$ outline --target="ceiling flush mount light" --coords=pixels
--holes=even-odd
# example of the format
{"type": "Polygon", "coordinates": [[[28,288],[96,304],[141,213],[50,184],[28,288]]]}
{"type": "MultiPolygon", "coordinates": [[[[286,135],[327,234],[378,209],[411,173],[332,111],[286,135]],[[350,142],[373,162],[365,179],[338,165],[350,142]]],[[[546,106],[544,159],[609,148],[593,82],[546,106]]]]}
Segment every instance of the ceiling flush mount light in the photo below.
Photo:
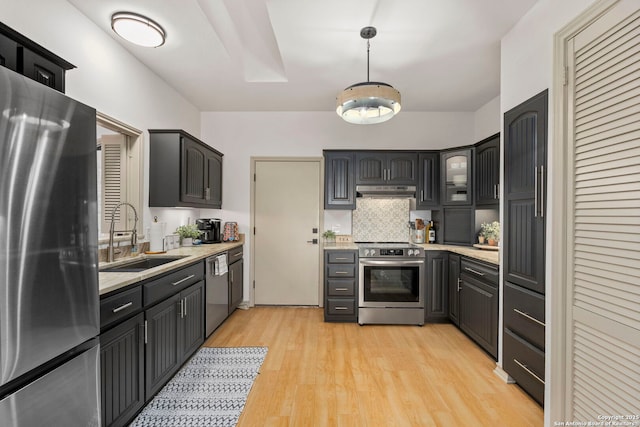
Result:
{"type": "Polygon", "coordinates": [[[340,116],[347,122],[357,124],[371,124],[380,123],[389,120],[401,110],[401,97],[399,92],[389,84],[380,82],[369,82],[369,56],[370,44],[369,40],[377,34],[376,28],[368,26],[361,29],[360,33],[361,37],[367,40],[367,81],[355,84],[342,91],[337,97],[337,105],[336,112],[340,116]]]}
{"type": "Polygon", "coordinates": [[[126,40],[137,45],[145,47],[158,47],[164,44],[165,40],[165,33],[162,27],[151,19],[141,15],[129,12],[119,12],[112,15],[111,22],[111,26],[114,32],[126,40]]]}

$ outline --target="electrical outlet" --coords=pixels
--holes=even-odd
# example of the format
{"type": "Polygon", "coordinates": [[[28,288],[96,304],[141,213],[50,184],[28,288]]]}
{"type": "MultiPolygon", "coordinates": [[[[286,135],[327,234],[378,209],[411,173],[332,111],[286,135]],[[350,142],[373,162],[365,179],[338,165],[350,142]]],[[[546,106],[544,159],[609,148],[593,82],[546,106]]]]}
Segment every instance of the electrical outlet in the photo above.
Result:
{"type": "Polygon", "coordinates": [[[350,243],[352,238],[352,236],[350,235],[336,235],[336,243],[350,243]]]}

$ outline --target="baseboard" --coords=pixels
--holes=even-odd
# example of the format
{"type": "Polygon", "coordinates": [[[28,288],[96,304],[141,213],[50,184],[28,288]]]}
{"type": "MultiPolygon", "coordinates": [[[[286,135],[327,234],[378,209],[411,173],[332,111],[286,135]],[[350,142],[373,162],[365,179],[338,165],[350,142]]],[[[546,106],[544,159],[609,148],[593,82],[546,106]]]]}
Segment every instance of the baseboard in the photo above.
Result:
{"type": "Polygon", "coordinates": [[[504,371],[500,365],[496,364],[496,367],[493,372],[499,377],[506,383],[511,384],[515,383],[515,380],[509,376],[509,374],[505,371],[504,371]]]}

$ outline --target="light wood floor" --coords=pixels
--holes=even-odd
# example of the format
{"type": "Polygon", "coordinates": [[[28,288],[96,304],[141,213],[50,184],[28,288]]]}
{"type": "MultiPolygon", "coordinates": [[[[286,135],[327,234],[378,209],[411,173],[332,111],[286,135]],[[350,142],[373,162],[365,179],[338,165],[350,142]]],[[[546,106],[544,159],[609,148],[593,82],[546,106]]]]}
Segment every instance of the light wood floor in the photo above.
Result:
{"type": "Polygon", "coordinates": [[[516,386],[507,384],[494,374],[495,362],[454,326],[449,324],[428,324],[424,326],[389,326],[324,323],[322,308],[261,307],[237,311],[206,341],[205,346],[224,347],[247,346],[268,346],[268,354],[250,393],[238,426],[474,426],[543,426],[543,409],[516,386]]]}

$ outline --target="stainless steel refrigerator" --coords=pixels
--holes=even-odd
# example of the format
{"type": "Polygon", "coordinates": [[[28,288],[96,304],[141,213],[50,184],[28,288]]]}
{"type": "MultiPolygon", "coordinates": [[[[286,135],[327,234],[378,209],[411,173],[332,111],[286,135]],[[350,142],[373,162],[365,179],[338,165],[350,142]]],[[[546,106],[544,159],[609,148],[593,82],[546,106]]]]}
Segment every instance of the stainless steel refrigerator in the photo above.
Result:
{"type": "Polygon", "coordinates": [[[96,117],[95,110],[45,86],[0,66],[0,426],[83,426],[100,425],[99,356],[99,311],[97,227],[96,154],[96,117]]]}

